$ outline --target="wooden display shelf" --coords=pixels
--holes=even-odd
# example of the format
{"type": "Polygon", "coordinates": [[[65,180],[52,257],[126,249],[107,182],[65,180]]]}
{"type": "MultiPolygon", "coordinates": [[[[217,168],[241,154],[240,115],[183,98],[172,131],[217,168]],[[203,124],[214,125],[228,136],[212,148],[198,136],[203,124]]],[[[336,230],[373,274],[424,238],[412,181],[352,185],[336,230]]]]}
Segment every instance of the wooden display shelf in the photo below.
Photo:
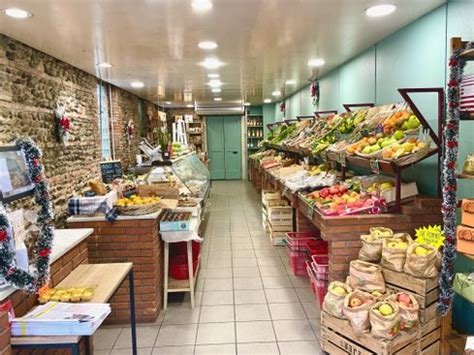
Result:
{"type": "MultiPolygon", "coordinates": [[[[168,286],[168,293],[181,292],[190,292],[191,290],[189,279],[183,280],[178,280],[174,279],[171,277],[169,277],[168,286]]],[[[193,284],[196,285],[196,282],[198,275],[200,267],[200,262],[199,260],[193,279],[193,284]]]]}

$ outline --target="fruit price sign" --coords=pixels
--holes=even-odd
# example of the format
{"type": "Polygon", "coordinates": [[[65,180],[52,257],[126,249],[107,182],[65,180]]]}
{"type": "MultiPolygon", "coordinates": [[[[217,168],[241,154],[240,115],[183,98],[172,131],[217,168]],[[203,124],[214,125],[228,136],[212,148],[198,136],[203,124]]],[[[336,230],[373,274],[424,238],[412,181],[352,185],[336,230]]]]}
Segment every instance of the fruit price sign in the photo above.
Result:
{"type": "Polygon", "coordinates": [[[380,172],[380,168],[379,164],[378,159],[371,159],[369,163],[370,165],[371,171],[375,174],[379,174],[380,172]]]}
{"type": "Polygon", "coordinates": [[[441,226],[438,225],[434,226],[423,227],[416,230],[417,242],[425,244],[431,245],[436,248],[441,247],[444,243],[445,238],[444,233],[441,226]]]}

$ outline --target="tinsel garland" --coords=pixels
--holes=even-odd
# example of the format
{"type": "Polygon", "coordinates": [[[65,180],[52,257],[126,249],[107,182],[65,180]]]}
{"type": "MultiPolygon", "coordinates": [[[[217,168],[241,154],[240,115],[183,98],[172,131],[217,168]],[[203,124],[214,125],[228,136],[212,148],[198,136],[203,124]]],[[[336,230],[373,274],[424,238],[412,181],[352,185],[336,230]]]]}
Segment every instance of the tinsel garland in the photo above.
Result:
{"type": "Polygon", "coordinates": [[[451,307],[453,298],[452,284],[454,275],[454,263],[456,254],[457,202],[457,188],[456,165],[458,156],[460,111],[459,106],[460,102],[460,88],[465,62],[460,55],[464,50],[474,48],[474,42],[467,43],[466,49],[459,49],[454,52],[449,61],[449,67],[450,71],[447,92],[447,118],[443,130],[443,143],[442,192],[443,204],[442,202],[443,225],[444,234],[446,238],[444,244],[441,268],[438,281],[440,289],[438,308],[438,312],[442,315],[447,314],[451,307]]]}
{"type": "Polygon", "coordinates": [[[15,260],[15,250],[13,250],[12,235],[8,232],[10,228],[10,223],[4,208],[0,203],[0,273],[8,283],[19,289],[22,289],[28,292],[35,292],[49,281],[49,269],[54,230],[53,223],[54,217],[49,187],[43,175],[44,170],[40,161],[42,154],[31,139],[20,139],[15,143],[24,153],[28,169],[30,179],[34,185],[34,199],[40,208],[38,212],[37,225],[40,234],[35,242],[35,262],[31,267],[31,272],[17,267],[15,260]]]}

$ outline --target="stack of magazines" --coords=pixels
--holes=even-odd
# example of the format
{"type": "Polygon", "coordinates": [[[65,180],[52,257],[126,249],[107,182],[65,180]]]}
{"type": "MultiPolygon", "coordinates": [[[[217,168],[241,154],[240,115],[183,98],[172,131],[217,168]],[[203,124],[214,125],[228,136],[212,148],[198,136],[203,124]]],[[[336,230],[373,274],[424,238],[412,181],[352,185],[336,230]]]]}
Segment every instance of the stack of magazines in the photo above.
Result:
{"type": "Polygon", "coordinates": [[[80,335],[87,336],[92,335],[110,313],[111,309],[109,304],[101,303],[71,303],[49,302],[45,304],[37,307],[24,316],[12,319],[11,328],[12,336],[51,336],[80,335]]]}

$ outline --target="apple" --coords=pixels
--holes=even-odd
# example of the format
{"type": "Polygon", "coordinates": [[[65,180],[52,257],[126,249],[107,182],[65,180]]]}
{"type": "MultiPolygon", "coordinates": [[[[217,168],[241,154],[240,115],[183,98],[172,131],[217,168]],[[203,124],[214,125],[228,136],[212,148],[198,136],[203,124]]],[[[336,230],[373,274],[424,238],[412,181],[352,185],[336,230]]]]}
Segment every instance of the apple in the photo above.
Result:
{"type": "Polygon", "coordinates": [[[381,297],[382,295],[382,293],[376,290],[371,293],[373,295],[371,296],[377,297],[381,297]]]}
{"type": "Polygon", "coordinates": [[[398,243],[396,242],[389,242],[387,245],[388,248],[397,248],[398,243]]]}
{"type": "Polygon", "coordinates": [[[336,194],[340,191],[339,190],[337,186],[331,186],[329,190],[330,193],[332,194],[336,194]]]}
{"type": "Polygon", "coordinates": [[[344,194],[345,193],[349,190],[348,189],[346,186],[342,185],[340,185],[339,188],[339,192],[344,194]]]}
{"type": "Polygon", "coordinates": [[[358,307],[362,305],[362,301],[357,297],[353,297],[350,301],[350,307],[355,308],[353,307],[358,307]]]}
{"type": "Polygon", "coordinates": [[[332,289],[332,290],[336,295],[341,296],[345,295],[347,294],[346,290],[342,287],[341,286],[337,286],[332,289]]]}
{"type": "Polygon", "coordinates": [[[425,248],[421,246],[417,246],[415,249],[415,255],[418,256],[426,256],[429,252],[430,251],[425,248]]]}
{"type": "Polygon", "coordinates": [[[400,295],[399,293],[397,300],[398,298],[398,302],[405,303],[410,303],[411,301],[411,300],[408,294],[402,293],[400,295]]]}
{"type": "Polygon", "coordinates": [[[406,302],[399,302],[399,305],[402,306],[406,308],[410,308],[410,304],[406,302]]]}
{"type": "Polygon", "coordinates": [[[406,249],[408,247],[408,243],[406,242],[398,242],[396,248],[401,249],[406,249]]]}
{"type": "Polygon", "coordinates": [[[388,304],[385,303],[381,305],[378,310],[384,316],[388,316],[392,314],[393,312],[393,308],[388,304]]]}

